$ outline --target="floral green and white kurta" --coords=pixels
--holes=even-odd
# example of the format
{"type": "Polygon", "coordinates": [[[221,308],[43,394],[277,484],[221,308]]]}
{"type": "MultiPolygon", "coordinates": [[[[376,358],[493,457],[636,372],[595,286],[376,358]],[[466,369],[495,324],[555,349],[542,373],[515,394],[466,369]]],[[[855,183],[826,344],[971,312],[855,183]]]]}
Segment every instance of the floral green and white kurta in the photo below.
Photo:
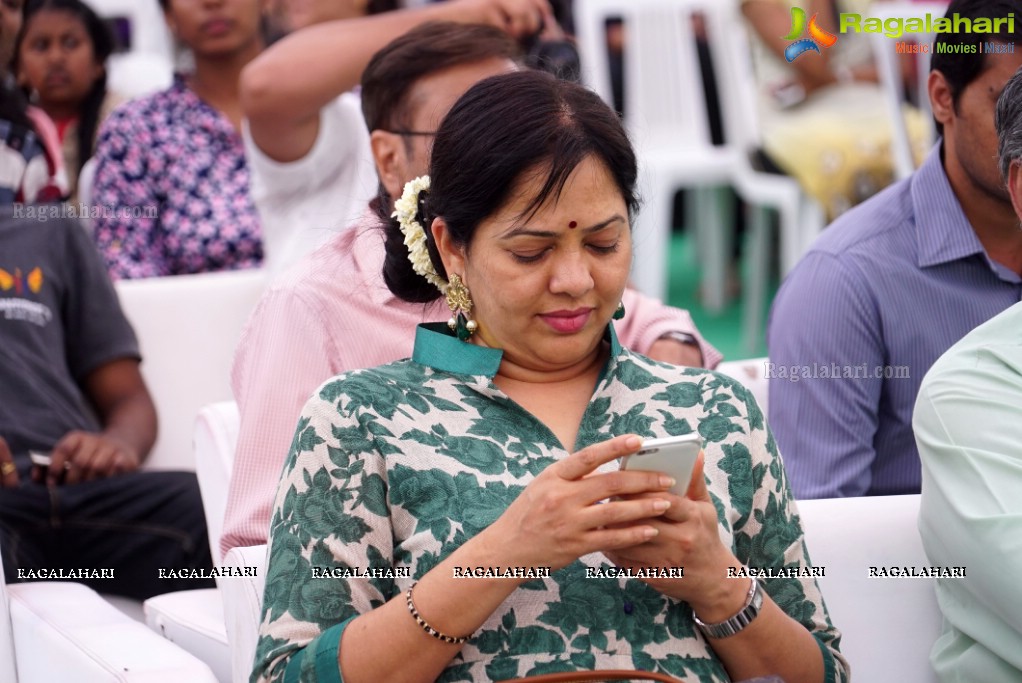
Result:
{"type": "MultiPolygon", "coordinates": [[[[417,331],[413,358],[373,369],[354,371],[331,379],[305,404],[272,513],[264,607],[253,680],[339,682],[337,655],[340,637],[349,621],[400,594],[456,548],[494,522],[541,470],[568,454],[551,431],[493,384],[502,351],[464,343],[449,335],[444,325],[423,325],[417,331]],[[382,569],[407,578],[313,578],[319,568],[382,569]]],[[[810,567],[798,516],[775,444],[753,396],[733,379],[709,371],[660,364],[621,348],[610,329],[611,356],[584,415],[575,450],[627,432],[656,438],[698,431],[705,441],[705,475],[718,513],[721,539],[748,568],[810,567]]],[[[662,671],[692,682],[728,681],[727,672],[694,625],[689,607],[631,578],[585,578],[586,567],[611,568],[603,554],[595,553],[519,588],[493,613],[441,675],[440,681],[483,681],[564,670],[632,668],[662,671]]],[[[830,623],[818,586],[813,578],[776,578],[761,581],[776,604],[813,633],[824,655],[828,683],[848,680],[848,666],[838,651],[839,633],[830,623]]]]}

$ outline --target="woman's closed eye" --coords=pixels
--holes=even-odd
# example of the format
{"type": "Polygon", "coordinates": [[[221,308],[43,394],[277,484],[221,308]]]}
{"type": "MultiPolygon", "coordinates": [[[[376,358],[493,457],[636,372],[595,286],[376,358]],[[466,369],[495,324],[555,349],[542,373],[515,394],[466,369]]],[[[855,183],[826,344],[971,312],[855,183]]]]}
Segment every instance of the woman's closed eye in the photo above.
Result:
{"type": "MultiPolygon", "coordinates": [[[[537,250],[522,250],[510,252],[513,258],[520,263],[537,263],[543,259],[545,255],[553,249],[553,247],[547,247],[537,250]]],[[[609,243],[590,243],[586,244],[586,248],[592,252],[599,255],[608,255],[617,252],[619,247],[619,239],[609,243]]]]}
{"type": "Polygon", "coordinates": [[[596,243],[588,244],[587,247],[594,252],[602,255],[611,254],[617,252],[619,247],[620,241],[616,240],[610,243],[596,243]]]}

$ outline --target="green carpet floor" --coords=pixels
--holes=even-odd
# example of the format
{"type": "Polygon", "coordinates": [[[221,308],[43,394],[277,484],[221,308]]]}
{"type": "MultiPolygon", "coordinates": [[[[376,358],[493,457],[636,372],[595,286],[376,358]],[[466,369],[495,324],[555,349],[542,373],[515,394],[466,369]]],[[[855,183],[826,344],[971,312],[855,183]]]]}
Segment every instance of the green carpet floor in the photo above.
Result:
{"type": "MultiPolygon", "coordinates": [[[[752,351],[746,348],[742,336],[742,302],[740,297],[733,300],[720,313],[712,313],[703,308],[698,297],[700,274],[697,261],[692,255],[693,241],[683,232],[675,232],[672,239],[670,255],[670,275],[668,299],[669,304],[689,311],[700,331],[707,340],[723,353],[726,360],[735,360],[766,355],[766,345],[762,333],[757,348],[752,351]]],[[[776,291],[776,284],[770,289],[770,301],[776,291]]],[[[766,311],[762,319],[766,321],[766,311]]]]}

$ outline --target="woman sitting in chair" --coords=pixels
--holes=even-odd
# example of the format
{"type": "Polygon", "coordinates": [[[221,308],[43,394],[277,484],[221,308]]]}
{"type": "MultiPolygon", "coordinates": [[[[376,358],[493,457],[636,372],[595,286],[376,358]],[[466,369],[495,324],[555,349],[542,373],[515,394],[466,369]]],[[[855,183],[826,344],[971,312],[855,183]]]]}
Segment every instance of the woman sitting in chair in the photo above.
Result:
{"type": "Polygon", "coordinates": [[[339,376],[323,384],[304,408],[274,506],[261,632],[252,680],[355,681],[498,680],[549,672],[624,668],[663,672],[692,681],[726,681],[777,673],[790,683],[847,680],[847,669],[817,586],[780,459],[755,400],[740,384],[713,372],[659,364],[620,347],[612,326],[631,265],[630,219],[636,208],[636,159],[616,115],[590,90],[531,71],[489,78],[473,87],[445,118],[435,139],[429,177],[410,182],[387,230],[385,280],[396,297],[422,303],[445,295],[452,310],[451,322],[419,326],[412,359],[339,376]],[[642,437],[662,437],[695,431],[706,441],[684,497],[670,494],[667,475],[619,469],[619,457],[638,451],[642,437]],[[626,570],[681,568],[684,578],[625,578],[626,570]],[[792,578],[750,579],[742,568],[790,569],[792,578]]]}

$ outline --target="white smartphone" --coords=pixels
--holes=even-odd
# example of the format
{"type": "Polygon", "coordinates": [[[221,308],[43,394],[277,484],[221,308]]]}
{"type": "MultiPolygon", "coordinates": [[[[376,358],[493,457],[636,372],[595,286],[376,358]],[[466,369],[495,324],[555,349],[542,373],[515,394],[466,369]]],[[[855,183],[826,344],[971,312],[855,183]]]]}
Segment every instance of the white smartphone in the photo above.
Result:
{"type": "Polygon", "coordinates": [[[29,454],[30,459],[33,464],[42,468],[48,468],[50,465],[52,460],[51,455],[34,451],[30,451],[29,454]]]}
{"type": "Polygon", "coordinates": [[[676,484],[668,490],[677,496],[684,496],[688,488],[696,460],[703,444],[701,437],[695,432],[689,434],[659,439],[646,439],[637,453],[625,456],[622,460],[621,469],[664,472],[675,479],[676,484]]]}

